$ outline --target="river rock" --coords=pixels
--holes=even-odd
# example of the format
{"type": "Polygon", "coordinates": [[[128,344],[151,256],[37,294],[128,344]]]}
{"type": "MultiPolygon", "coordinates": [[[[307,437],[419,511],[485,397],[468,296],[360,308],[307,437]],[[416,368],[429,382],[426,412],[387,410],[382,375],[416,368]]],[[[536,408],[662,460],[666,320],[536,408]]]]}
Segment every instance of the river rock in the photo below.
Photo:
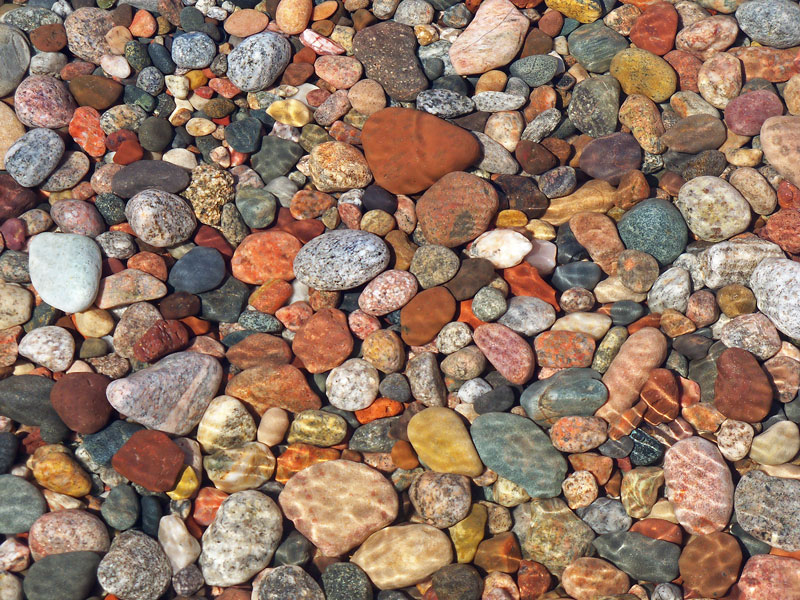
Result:
{"type": "Polygon", "coordinates": [[[252,92],[261,90],[271,85],[284,70],[290,61],[291,53],[291,46],[285,38],[273,32],[263,32],[247,38],[228,55],[228,65],[227,76],[236,87],[245,92],[252,92]]]}
{"type": "Polygon", "coordinates": [[[101,272],[101,254],[97,244],[84,235],[44,232],[33,237],[29,246],[29,268],[31,281],[41,298],[51,306],[69,313],[83,312],[92,305],[98,290],[101,272]]]}
{"type": "Polygon", "coordinates": [[[753,271],[750,280],[750,287],[755,295],[759,310],[769,317],[778,329],[785,334],[793,338],[800,337],[800,311],[794,299],[800,288],[800,265],[790,260],[781,258],[764,258],[753,271]]]}
{"type": "Polygon", "coordinates": [[[24,187],[34,187],[43,182],[57,166],[63,154],[65,146],[60,136],[50,129],[37,128],[29,131],[13,143],[5,154],[5,168],[15,181],[24,187]]]}
{"type": "Polygon", "coordinates": [[[127,531],[118,535],[114,540],[109,551],[102,560],[97,569],[97,580],[105,590],[122,598],[133,600],[157,600],[168,588],[171,581],[172,571],[169,561],[162,548],[157,541],[140,531],[127,531]]]}
{"type": "Polygon", "coordinates": [[[741,478],[736,487],[734,502],[737,522],[746,532],[771,546],[790,552],[800,551],[800,481],[770,476],[760,471],[749,471],[741,478]]]}

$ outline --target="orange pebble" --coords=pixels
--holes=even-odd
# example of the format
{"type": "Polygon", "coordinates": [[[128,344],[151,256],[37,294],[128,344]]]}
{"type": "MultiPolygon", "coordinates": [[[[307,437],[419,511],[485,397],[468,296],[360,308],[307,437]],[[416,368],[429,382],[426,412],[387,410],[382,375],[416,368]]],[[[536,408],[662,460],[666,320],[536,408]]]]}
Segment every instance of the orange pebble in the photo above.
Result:
{"type": "Polygon", "coordinates": [[[645,316],[632,323],[627,327],[629,335],[631,335],[637,331],[646,327],[660,328],[661,313],[652,313],[645,316]]]}
{"type": "Polygon", "coordinates": [[[472,299],[470,299],[459,302],[459,310],[457,320],[468,324],[474,329],[481,325],[486,324],[476,317],[472,311],[472,299]]]}
{"type": "Polygon", "coordinates": [[[264,283],[253,292],[247,302],[257,310],[264,313],[273,314],[280,308],[285,305],[286,301],[291,297],[293,290],[292,285],[283,280],[273,279],[264,283]]]}
{"type": "Polygon", "coordinates": [[[127,263],[127,267],[139,270],[147,273],[162,281],[166,281],[168,276],[167,268],[163,258],[151,252],[141,252],[128,259],[127,263]]]}
{"type": "Polygon", "coordinates": [[[355,411],[355,415],[360,423],[365,424],[377,419],[395,416],[401,413],[404,407],[402,403],[396,401],[388,398],[378,398],[367,408],[355,411]]]}
{"type": "Polygon", "coordinates": [[[560,307],[556,299],[556,291],[540,277],[537,269],[525,261],[514,267],[508,268],[503,270],[503,277],[508,284],[514,296],[529,296],[536,297],[550,304],[558,311],[560,307]]]}
{"type": "Polygon", "coordinates": [[[210,487],[204,487],[200,489],[194,502],[192,515],[196,523],[203,526],[207,526],[211,524],[215,518],[217,510],[222,503],[228,496],[228,494],[216,488],[210,487]]]}
{"type": "Polygon", "coordinates": [[[410,443],[403,440],[397,440],[391,450],[391,456],[392,460],[397,467],[407,470],[411,470],[419,466],[419,461],[410,443]]]}
{"type": "Polygon", "coordinates": [[[210,323],[204,320],[200,319],[196,317],[190,316],[179,320],[192,330],[195,335],[201,335],[209,332],[211,327],[210,323]]]}
{"type": "Polygon", "coordinates": [[[156,20],[148,10],[138,10],[134,16],[130,26],[128,28],[131,34],[135,37],[141,37],[148,38],[153,36],[157,30],[157,24],[156,20]]]}

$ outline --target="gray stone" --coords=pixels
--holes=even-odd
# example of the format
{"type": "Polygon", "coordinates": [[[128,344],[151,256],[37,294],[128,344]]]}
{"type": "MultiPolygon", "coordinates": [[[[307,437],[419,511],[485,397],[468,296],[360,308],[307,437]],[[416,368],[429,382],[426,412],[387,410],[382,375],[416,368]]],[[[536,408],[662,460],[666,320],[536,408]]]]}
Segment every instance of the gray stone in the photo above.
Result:
{"type": "Polygon", "coordinates": [[[30,62],[30,50],[25,35],[14,27],[0,22],[0,97],[4,97],[12,93],[25,76],[30,62]]]}
{"type": "Polygon", "coordinates": [[[291,57],[291,46],[285,38],[273,32],[263,32],[247,38],[234,49],[228,56],[228,65],[227,76],[243,92],[259,91],[271,85],[287,66],[291,57]]]}
{"type": "Polygon", "coordinates": [[[97,579],[106,591],[126,600],[156,600],[169,589],[172,576],[172,567],[160,544],[154,539],[139,531],[127,531],[118,535],[113,541],[109,551],[99,564],[97,571],[97,579]]]}
{"type": "Polygon", "coordinates": [[[47,506],[42,493],[31,483],[15,475],[0,475],[0,533],[8,535],[27,532],[36,520],[46,512],[47,506]]]}
{"type": "Polygon", "coordinates": [[[64,142],[58,134],[50,129],[38,128],[29,131],[12,144],[5,155],[5,168],[17,183],[25,187],[33,187],[43,182],[57,166],[64,152],[65,147],[64,142]]]}

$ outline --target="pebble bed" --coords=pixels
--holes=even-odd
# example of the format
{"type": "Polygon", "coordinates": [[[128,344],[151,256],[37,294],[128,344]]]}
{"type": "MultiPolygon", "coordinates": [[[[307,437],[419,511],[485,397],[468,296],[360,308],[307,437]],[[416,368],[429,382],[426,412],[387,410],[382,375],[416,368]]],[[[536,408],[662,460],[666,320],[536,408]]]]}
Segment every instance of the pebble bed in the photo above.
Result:
{"type": "Polygon", "coordinates": [[[800,5],[794,0],[99,0],[0,0],[0,600],[800,600],[800,5]]]}

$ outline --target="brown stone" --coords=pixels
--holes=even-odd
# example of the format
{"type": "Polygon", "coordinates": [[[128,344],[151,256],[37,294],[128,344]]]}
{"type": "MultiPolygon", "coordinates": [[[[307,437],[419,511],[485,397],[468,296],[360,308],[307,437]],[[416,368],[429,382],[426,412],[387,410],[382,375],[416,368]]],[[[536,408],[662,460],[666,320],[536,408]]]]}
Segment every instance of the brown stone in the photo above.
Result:
{"type": "Polygon", "coordinates": [[[201,309],[201,302],[199,297],[185,291],[181,291],[168,295],[159,302],[158,307],[160,313],[166,319],[180,319],[191,316],[197,315],[201,309]]]}
{"type": "Polygon", "coordinates": [[[660,138],[661,142],[671,150],[691,154],[696,154],[705,150],[714,150],[720,147],[725,142],[727,133],[726,128],[722,121],[709,114],[695,114],[682,119],[672,127],[660,138]]]}
{"type": "Polygon", "coordinates": [[[57,52],[64,48],[67,44],[66,32],[62,23],[55,23],[40,26],[30,32],[30,40],[36,49],[42,52],[57,52]]]}
{"type": "Polygon", "coordinates": [[[688,91],[699,92],[698,83],[698,75],[703,63],[700,59],[685,51],[681,50],[673,50],[664,55],[664,59],[671,65],[678,75],[679,79],[679,89],[682,91],[688,91]]]}
{"type": "Polygon", "coordinates": [[[83,434],[89,434],[97,432],[107,423],[112,409],[106,398],[105,390],[111,380],[106,376],[95,373],[69,373],[62,376],[51,389],[50,396],[50,402],[55,410],[64,422],[71,430],[83,434]]]}
{"type": "Polygon", "coordinates": [[[610,563],[600,558],[582,557],[572,562],[564,571],[562,578],[562,584],[569,595],[577,600],[593,600],[597,598],[623,594],[629,590],[629,578],[624,572],[618,569],[610,563]]]}
{"type": "Polygon", "coordinates": [[[123,86],[119,83],[109,78],[96,75],[83,75],[69,80],[69,89],[79,106],[90,106],[98,110],[104,110],[115,104],[123,90],[123,86]]]}
{"type": "Polygon", "coordinates": [[[662,368],[657,368],[652,370],[640,393],[641,399],[647,404],[648,408],[644,415],[643,419],[652,425],[673,421],[678,416],[680,409],[680,392],[677,381],[673,372],[662,368]]]}
{"type": "Polygon", "coordinates": [[[515,535],[510,532],[504,532],[483,541],[479,544],[473,561],[475,565],[488,572],[497,571],[508,573],[515,573],[519,568],[521,557],[520,547],[515,535]]]}
{"type": "Polygon", "coordinates": [[[488,229],[499,205],[499,199],[496,190],[486,181],[476,176],[463,172],[453,172],[445,175],[428,190],[417,203],[416,208],[420,227],[427,242],[452,248],[472,240],[488,229]]]}
{"type": "Polygon", "coordinates": [[[696,536],[689,541],[681,553],[679,560],[679,567],[681,576],[686,587],[697,592],[702,596],[718,598],[724,595],[737,580],[742,561],[742,555],[739,544],[735,537],[727,533],[717,532],[706,535],[696,536]]]}
{"type": "Polygon", "coordinates": [[[635,522],[630,529],[630,531],[642,534],[653,539],[661,540],[677,544],[681,544],[683,539],[683,534],[680,526],[667,520],[656,518],[648,518],[635,522]]]}
{"type": "Polygon", "coordinates": [[[642,159],[642,150],[635,138],[631,134],[619,132],[595,139],[585,146],[580,156],[580,169],[593,178],[607,181],[613,185],[618,185],[623,175],[632,170],[638,169],[641,165],[642,159]]]}
{"type": "Polygon", "coordinates": [[[553,47],[553,38],[549,35],[539,28],[533,28],[528,33],[523,44],[523,47],[520,53],[520,59],[532,55],[540,55],[549,54],[553,47]]]}
{"type": "Polygon", "coordinates": [[[37,197],[33,191],[19,185],[11,176],[6,173],[0,173],[0,220],[16,217],[36,205],[37,201],[37,197]]]}
{"type": "Polygon", "coordinates": [[[292,343],[292,349],[295,355],[302,361],[305,368],[311,373],[322,373],[340,365],[349,357],[353,349],[353,338],[348,327],[347,318],[343,312],[334,308],[324,308],[308,319],[297,332],[292,343]]]}
{"type": "Polygon", "coordinates": [[[231,261],[231,270],[234,277],[248,284],[261,284],[271,279],[277,279],[290,280],[294,278],[293,263],[296,255],[301,247],[301,242],[293,235],[282,231],[271,230],[254,233],[246,237],[237,248],[231,261]]]}
{"type": "Polygon", "coordinates": [[[717,362],[717,376],[715,384],[715,392],[714,405],[719,412],[731,419],[753,423],[760,422],[768,413],[771,405],[773,393],[768,378],[754,356],[749,352],[740,348],[729,348],[722,352],[717,362]]]}
{"type": "Polygon", "coordinates": [[[412,346],[420,346],[432,341],[441,330],[443,326],[453,320],[456,312],[456,301],[446,288],[438,286],[422,291],[400,310],[400,330],[403,341],[412,346]]]}
{"type": "Polygon", "coordinates": [[[155,492],[166,492],[173,488],[184,465],[184,453],[165,433],[153,430],[141,430],[134,433],[131,437],[112,457],[112,465],[114,469],[129,480],[155,492]]]}
{"type": "Polygon", "coordinates": [[[569,222],[570,228],[578,242],[588,251],[592,259],[596,263],[609,275],[617,274],[619,256],[626,248],[619,237],[616,225],[610,217],[599,213],[587,212],[582,212],[573,216],[569,222]]]}
{"type": "Polygon", "coordinates": [[[317,410],[322,406],[319,398],[309,387],[304,374],[298,369],[291,365],[285,364],[277,366],[260,365],[246,369],[232,378],[227,384],[225,394],[241,399],[261,416],[268,408],[277,407],[293,412],[300,412],[311,409],[317,410]]]}
{"type": "Polygon", "coordinates": [[[667,54],[673,47],[679,21],[679,15],[673,6],[667,2],[658,2],[647,6],[642,14],[635,22],[630,33],[630,39],[637,47],[642,48],[660,56],[667,54]]]}
{"type": "Polygon", "coordinates": [[[394,194],[414,194],[429,188],[445,174],[455,171],[461,171],[480,160],[481,148],[476,138],[463,129],[427,113],[410,109],[391,107],[379,111],[370,116],[362,129],[362,142],[365,156],[377,184],[394,194]]]}
{"type": "Polygon", "coordinates": [[[153,362],[169,354],[185,347],[189,339],[189,333],[186,327],[178,320],[159,320],[150,327],[133,346],[134,357],[141,362],[153,362]]]}
{"type": "Polygon", "coordinates": [[[524,171],[532,175],[539,175],[553,168],[559,164],[558,158],[543,145],[527,140],[521,140],[518,144],[515,150],[515,157],[524,171]]]}
{"type": "Polygon", "coordinates": [[[264,333],[255,333],[248,336],[243,340],[230,347],[226,354],[228,361],[236,367],[243,370],[258,366],[274,367],[289,363],[292,358],[292,353],[287,343],[280,337],[264,333]]]}

